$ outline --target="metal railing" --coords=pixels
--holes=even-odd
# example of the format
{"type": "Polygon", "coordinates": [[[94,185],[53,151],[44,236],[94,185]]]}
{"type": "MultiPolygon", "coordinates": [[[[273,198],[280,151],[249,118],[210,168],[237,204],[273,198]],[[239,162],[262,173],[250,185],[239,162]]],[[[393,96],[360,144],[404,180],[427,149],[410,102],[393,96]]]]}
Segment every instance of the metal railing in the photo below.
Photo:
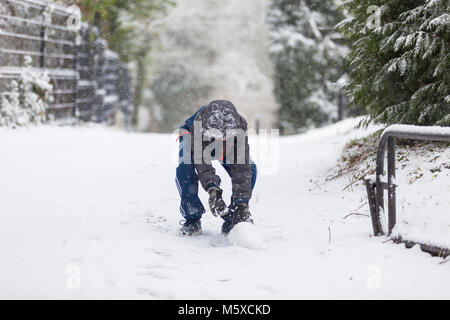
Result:
{"type": "Polygon", "coordinates": [[[32,58],[32,67],[41,70],[47,70],[52,81],[54,101],[47,110],[49,117],[57,119],[73,119],[98,122],[113,123],[115,118],[116,111],[121,110],[126,117],[131,118],[132,110],[132,82],[126,65],[122,64],[117,55],[108,49],[105,41],[99,37],[98,30],[86,24],[82,24],[80,30],[68,27],[67,22],[71,14],[64,7],[53,5],[37,0],[3,0],[0,4],[0,95],[5,96],[11,93],[7,91],[11,80],[20,78],[23,71],[24,57],[28,56],[32,58]]]}
{"type": "MultiPolygon", "coordinates": [[[[376,174],[375,178],[366,176],[365,180],[368,196],[368,200],[372,221],[374,236],[381,236],[386,234],[386,230],[383,230],[381,216],[384,211],[384,191],[387,190],[388,196],[388,225],[387,236],[391,235],[393,229],[396,223],[396,190],[397,186],[395,182],[396,173],[395,170],[395,143],[397,138],[416,140],[439,141],[450,141],[450,127],[423,127],[407,125],[394,125],[385,129],[381,136],[378,145],[376,163],[376,174]],[[387,153],[387,163],[388,167],[387,174],[387,180],[384,174],[384,166],[386,151],[387,153]]],[[[402,239],[398,237],[392,240],[396,242],[404,242],[408,247],[418,243],[423,250],[437,255],[444,256],[450,255],[450,250],[446,248],[441,248],[402,239]]]]}

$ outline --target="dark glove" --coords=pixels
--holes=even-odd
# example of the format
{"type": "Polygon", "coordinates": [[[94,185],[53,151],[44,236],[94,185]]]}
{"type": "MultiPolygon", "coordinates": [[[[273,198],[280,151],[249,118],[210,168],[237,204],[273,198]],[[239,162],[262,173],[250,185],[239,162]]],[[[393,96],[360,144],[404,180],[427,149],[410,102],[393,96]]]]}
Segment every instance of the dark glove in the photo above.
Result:
{"type": "Polygon", "coordinates": [[[248,204],[244,203],[240,203],[240,204],[234,206],[230,206],[229,211],[232,217],[231,223],[232,225],[233,226],[237,224],[242,222],[246,222],[253,223],[252,217],[250,212],[249,209],[248,204]]]}
{"type": "Polygon", "coordinates": [[[209,197],[209,204],[212,214],[217,217],[218,216],[222,217],[223,216],[227,214],[228,214],[228,209],[222,197],[222,192],[223,192],[220,188],[216,187],[211,187],[208,189],[209,197]]]}

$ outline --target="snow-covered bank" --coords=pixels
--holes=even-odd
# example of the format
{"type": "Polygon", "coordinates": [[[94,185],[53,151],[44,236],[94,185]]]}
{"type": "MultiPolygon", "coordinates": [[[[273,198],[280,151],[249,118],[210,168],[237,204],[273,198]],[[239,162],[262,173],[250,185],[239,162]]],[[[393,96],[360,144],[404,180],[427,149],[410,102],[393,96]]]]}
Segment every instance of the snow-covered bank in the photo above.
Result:
{"type": "MultiPolygon", "coordinates": [[[[259,175],[251,207],[256,223],[264,236],[265,249],[251,250],[231,245],[220,234],[220,221],[207,212],[203,220],[204,235],[192,238],[180,238],[176,233],[181,217],[178,212],[178,194],[173,181],[175,168],[172,158],[172,150],[176,143],[170,135],[132,134],[101,128],[65,128],[39,127],[20,130],[0,130],[0,258],[0,298],[140,298],[144,299],[251,298],[450,298],[450,264],[440,264],[442,259],[432,257],[415,248],[410,250],[371,236],[370,217],[354,215],[347,216],[367,200],[363,185],[342,191],[349,181],[343,179],[325,182],[341,153],[342,147],[348,140],[368,133],[352,128],[358,120],[347,120],[336,125],[280,140],[280,165],[277,175],[259,175]]],[[[225,186],[231,185],[224,171],[220,170],[225,186]]],[[[369,209],[365,206],[357,211],[366,215],[369,209]]],[[[202,190],[201,198],[206,201],[206,195],[202,190]]]]}
{"type": "Polygon", "coordinates": [[[398,186],[397,203],[397,225],[393,231],[394,235],[419,242],[446,248],[450,248],[450,147],[444,146],[425,145],[413,148],[405,147],[397,150],[398,170],[396,181],[398,186]]]}

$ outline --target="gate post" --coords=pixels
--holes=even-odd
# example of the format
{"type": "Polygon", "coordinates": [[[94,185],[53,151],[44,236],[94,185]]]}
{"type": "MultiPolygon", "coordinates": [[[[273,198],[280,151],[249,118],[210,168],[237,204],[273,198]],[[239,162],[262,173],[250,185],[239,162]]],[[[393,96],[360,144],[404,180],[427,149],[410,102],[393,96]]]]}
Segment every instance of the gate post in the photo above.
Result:
{"type": "Polygon", "coordinates": [[[372,177],[366,177],[365,179],[365,183],[368,196],[368,204],[369,206],[372,223],[374,235],[378,235],[382,232],[380,227],[378,218],[376,214],[376,184],[372,177]]]}
{"type": "Polygon", "coordinates": [[[390,235],[396,223],[396,187],[395,174],[396,176],[395,167],[395,137],[389,137],[388,140],[388,151],[387,149],[388,155],[388,207],[389,209],[388,214],[389,218],[388,227],[388,235],[390,235]]]}

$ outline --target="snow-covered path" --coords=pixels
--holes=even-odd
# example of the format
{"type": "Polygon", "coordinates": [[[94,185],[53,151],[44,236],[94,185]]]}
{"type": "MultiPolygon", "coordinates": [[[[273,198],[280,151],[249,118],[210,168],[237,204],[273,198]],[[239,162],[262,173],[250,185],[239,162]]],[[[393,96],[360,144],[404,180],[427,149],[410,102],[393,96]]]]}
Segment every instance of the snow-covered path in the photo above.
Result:
{"type": "MultiPolygon", "coordinates": [[[[208,213],[203,218],[204,235],[191,238],[180,238],[176,232],[179,227],[178,194],[174,184],[175,165],[172,159],[176,143],[171,135],[131,134],[104,128],[64,128],[40,127],[14,131],[1,129],[0,135],[0,298],[108,298],[168,299],[315,298],[450,298],[450,264],[439,264],[443,259],[433,258],[416,248],[410,250],[372,237],[369,218],[357,216],[344,217],[366,201],[363,187],[341,192],[347,181],[323,182],[340,155],[343,144],[350,138],[365,133],[352,130],[355,120],[348,120],[336,125],[298,136],[282,138],[280,142],[280,169],[276,175],[259,175],[251,207],[256,223],[264,235],[266,246],[263,250],[251,250],[231,245],[219,234],[221,222],[208,213]]],[[[224,186],[230,185],[223,171],[224,186]]],[[[368,212],[366,207],[358,211],[368,212]]]]}

